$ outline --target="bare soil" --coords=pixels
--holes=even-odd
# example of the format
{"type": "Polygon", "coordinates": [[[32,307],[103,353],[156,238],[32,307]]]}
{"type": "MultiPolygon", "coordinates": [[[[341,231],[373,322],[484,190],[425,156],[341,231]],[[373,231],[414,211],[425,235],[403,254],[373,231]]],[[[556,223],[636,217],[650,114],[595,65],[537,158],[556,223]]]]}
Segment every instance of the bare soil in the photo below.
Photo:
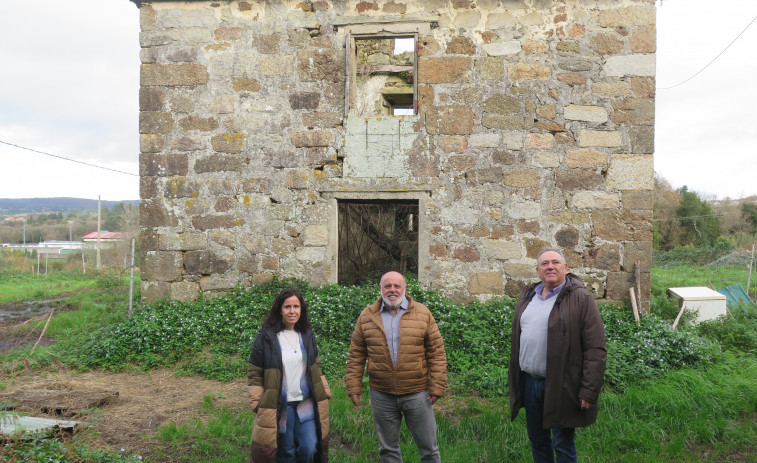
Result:
{"type": "Polygon", "coordinates": [[[18,407],[19,411],[29,412],[34,416],[71,419],[84,421],[91,432],[90,445],[129,450],[149,458],[154,458],[154,451],[159,444],[155,437],[159,427],[171,422],[182,423],[200,415],[204,396],[213,395],[215,405],[232,409],[242,409],[247,402],[245,380],[240,378],[228,384],[196,377],[178,377],[170,370],[159,370],[146,373],[133,372],[115,373],[98,371],[78,373],[63,369],[54,371],[26,372],[14,378],[5,380],[5,388],[0,390],[0,403],[10,395],[17,398],[27,391],[32,395],[41,391],[58,391],[62,403],[80,403],[85,397],[102,391],[117,392],[117,396],[112,396],[94,411],[85,409],[76,411],[69,416],[63,417],[59,407],[24,405],[18,407]]]}

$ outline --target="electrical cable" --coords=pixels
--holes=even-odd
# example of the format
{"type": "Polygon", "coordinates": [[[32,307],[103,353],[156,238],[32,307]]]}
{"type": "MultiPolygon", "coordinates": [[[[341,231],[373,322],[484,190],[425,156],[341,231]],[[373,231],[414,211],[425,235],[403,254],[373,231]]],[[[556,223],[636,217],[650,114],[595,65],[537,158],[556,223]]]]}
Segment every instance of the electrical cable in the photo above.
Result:
{"type": "Polygon", "coordinates": [[[0,140],[0,143],[10,146],[14,147],[57,158],[101,169],[107,170],[132,176],[138,177],[140,175],[132,173],[97,165],[53,154],[30,148],[0,140]]]}
{"type": "Polygon", "coordinates": [[[668,87],[659,87],[658,90],[665,90],[672,89],[684,84],[695,77],[704,70],[708,67],[716,60],[741,37],[746,30],[757,20],[757,15],[752,20],[736,37],[731,43],[727,46],[714,58],[702,68],[694,74],[687,79],[675,85],[668,87]]]}

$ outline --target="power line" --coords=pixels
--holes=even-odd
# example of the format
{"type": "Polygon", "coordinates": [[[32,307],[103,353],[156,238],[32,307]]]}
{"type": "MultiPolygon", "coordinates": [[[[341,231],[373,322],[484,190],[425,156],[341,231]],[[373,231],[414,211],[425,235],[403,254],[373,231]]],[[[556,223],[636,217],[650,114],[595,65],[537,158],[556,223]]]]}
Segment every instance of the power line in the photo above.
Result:
{"type": "Polygon", "coordinates": [[[699,219],[704,218],[719,217],[723,217],[726,215],[724,214],[712,214],[710,215],[691,216],[685,217],[677,217],[667,218],[653,219],[653,222],[672,221],[678,220],[699,219]]]}
{"type": "Polygon", "coordinates": [[[0,143],[10,146],[30,151],[48,156],[54,157],[60,159],[85,165],[97,168],[111,171],[127,175],[134,176],[138,177],[140,175],[132,173],[110,168],[89,163],[49,153],[15,144],[0,140],[0,143]]]}
{"type": "Polygon", "coordinates": [[[687,82],[692,79],[712,64],[716,60],[741,37],[741,36],[757,19],[757,15],[752,20],[736,37],[736,38],[708,63],[698,71],[687,79],[677,84],[670,87],[661,87],[657,90],[666,90],[675,88],[687,82]]]}

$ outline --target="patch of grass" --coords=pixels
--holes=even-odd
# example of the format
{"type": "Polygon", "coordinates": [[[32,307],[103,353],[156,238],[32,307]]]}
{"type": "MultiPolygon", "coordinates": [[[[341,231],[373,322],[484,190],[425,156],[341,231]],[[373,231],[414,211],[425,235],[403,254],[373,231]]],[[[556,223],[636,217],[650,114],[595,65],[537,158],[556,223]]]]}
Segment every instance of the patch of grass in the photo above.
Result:
{"type": "Polygon", "coordinates": [[[41,463],[54,462],[99,463],[112,463],[117,462],[136,463],[142,461],[142,457],[123,450],[117,451],[92,447],[83,442],[75,436],[70,442],[64,442],[54,437],[44,433],[20,433],[10,436],[0,447],[0,460],[12,462],[37,462],[41,463]]]}
{"type": "Polygon", "coordinates": [[[0,304],[4,304],[32,300],[51,298],[68,291],[75,291],[92,286],[96,283],[91,276],[84,276],[76,272],[61,272],[51,273],[46,276],[27,273],[20,273],[7,271],[0,271],[0,304]]]}

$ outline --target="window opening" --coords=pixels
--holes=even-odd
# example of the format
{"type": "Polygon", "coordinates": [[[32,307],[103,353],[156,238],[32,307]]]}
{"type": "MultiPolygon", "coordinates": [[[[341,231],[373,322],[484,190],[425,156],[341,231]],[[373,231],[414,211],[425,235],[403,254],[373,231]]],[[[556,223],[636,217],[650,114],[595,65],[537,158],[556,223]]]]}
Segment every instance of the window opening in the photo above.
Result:
{"type": "Polygon", "coordinates": [[[358,284],[366,281],[375,282],[387,271],[395,270],[404,273],[418,273],[418,200],[339,200],[338,205],[338,284],[358,284]]]}
{"type": "Polygon", "coordinates": [[[371,36],[350,36],[350,61],[354,65],[349,66],[348,89],[350,112],[359,116],[368,117],[386,115],[416,115],[417,90],[416,85],[417,67],[415,54],[417,38],[413,36],[371,36]]]}

